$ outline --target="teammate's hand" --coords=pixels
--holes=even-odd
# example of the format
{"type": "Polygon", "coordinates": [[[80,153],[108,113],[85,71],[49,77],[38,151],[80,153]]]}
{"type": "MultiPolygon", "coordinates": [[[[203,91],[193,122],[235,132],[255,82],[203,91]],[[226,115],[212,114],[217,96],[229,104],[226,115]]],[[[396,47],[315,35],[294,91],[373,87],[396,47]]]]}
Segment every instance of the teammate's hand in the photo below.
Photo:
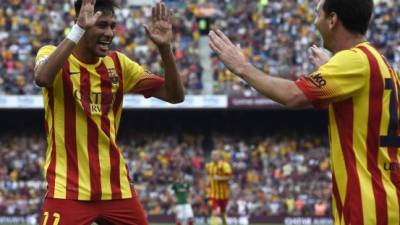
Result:
{"type": "Polygon", "coordinates": [[[77,24],[82,28],[86,30],[95,24],[98,19],[102,14],[101,10],[95,13],[94,12],[94,8],[96,1],[97,0],[83,0],[82,3],[82,4],[77,20],[77,24]]]}
{"type": "Polygon", "coordinates": [[[209,35],[210,43],[209,41],[210,46],[227,68],[235,74],[241,76],[246,68],[249,64],[245,58],[240,47],[236,46],[224,35],[222,31],[218,30],[214,31],[210,31],[209,35]]]}
{"type": "Polygon", "coordinates": [[[331,57],[329,53],[325,50],[316,46],[317,45],[314,45],[310,48],[311,52],[310,58],[312,63],[318,68],[325,64],[329,61],[330,57],[331,57]]]}
{"type": "Polygon", "coordinates": [[[165,5],[164,3],[158,3],[152,7],[152,20],[150,24],[143,25],[147,34],[152,41],[159,47],[163,46],[168,45],[171,43],[172,37],[172,25],[170,20],[171,16],[171,14],[168,9],[165,5]]]}

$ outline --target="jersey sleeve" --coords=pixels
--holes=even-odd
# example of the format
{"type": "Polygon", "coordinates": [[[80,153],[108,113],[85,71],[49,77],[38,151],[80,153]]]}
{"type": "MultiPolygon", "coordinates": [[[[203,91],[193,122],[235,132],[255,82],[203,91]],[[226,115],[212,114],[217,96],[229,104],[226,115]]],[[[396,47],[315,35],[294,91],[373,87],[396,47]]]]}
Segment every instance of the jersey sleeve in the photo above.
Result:
{"type": "Polygon", "coordinates": [[[52,45],[47,45],[40,48],[38,52],[35,60],[35,64],[37,65],[41,62],[47,58],[55,51],[56,47],[52,45]]]}
{"type": "Polygon", "coordinates": [[[365,57],[355,50],[346,50],[338,53],[331,58],[327,63],[311,74],[300,77],[296,82],[296,84],[302,91],[313,105],[315,108],[323,108],[328,106],[329,104],[345,100],[357,94],[367,83],[369,72],[369,66],[368,61],[365,57]]]}
{"type": "MultiPolygon", "coordinates": [[[[47,45],[42,47],[41,47],[38,52],[35,59],[35,69],[36,71],[36,67],[42,63],[56,50],[56,46],[52,45],[47,45]]],[[[57,78],[61,72],[62,70],[61,68],[57,73],[55,78],[53,81],[53,87],[58,81],[56,80],[58,80],[57,78]]],[[[47,88],[42,88],[42,90],[47,90],[47,88]]]]}
{"type": "Polygon", "coordinates": [[[146,98],[151,97],[153,93],[161,87],[165,83],[164,79],[149,72],[144,70],[144,68],[135,62],[130,59],[125,55],[121,53],[118,53],[118,58],[119,58],[124,79],[124,93],[130,92],[144,95],[146,98]]]}
{"type": "Polygon", "coordinates": [[[232,173],[232,169],[230,165],[228,164],[230,163],[224,162],[223,168],[224,174],[230,176],[232,173]]]}
{"type": "Polygon", "coordinates": [[[206,169],[206,174],[209,175],[210,175],[210,163],[207,163],[205,167],[206,169]]]}

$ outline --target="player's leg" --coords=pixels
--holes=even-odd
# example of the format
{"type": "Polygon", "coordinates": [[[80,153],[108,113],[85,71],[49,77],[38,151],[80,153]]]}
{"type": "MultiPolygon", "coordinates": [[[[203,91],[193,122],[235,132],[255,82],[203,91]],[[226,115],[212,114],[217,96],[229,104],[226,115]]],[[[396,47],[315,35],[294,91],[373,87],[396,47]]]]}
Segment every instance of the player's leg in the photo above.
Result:
{"type": "Polygon", "coordinates": [[[73,200],[52,199],[46,198],[41,211],[40,218],[40,225],[90,225],[94,220],[96,216],[94,208],[94,205],[89,202],[85,202],[73,200]]]}
{"type": "Polygon", "coordinates": [[[219,207],[218,200],[216,199],[211,199],[211,212],[210,225],[218,225],[218,217],[220,213],[220,209],[219,207]]]}
{"type": "Polygon", "coordinates": [[[219,206],[220,210],[220,214],[222,222],[223,225],[227,225],[227,221],[226,210],[228,202],[228,200],[226,199],[222,199],[218,201],[219,206]]]}
{"type": "Polygon", "coordinates": [[[190,225],[194,225],[194,216],[192,208],[190,204],[185,204],[185,217],[187,221],[187,224],[190,225]]]}
{"type": "Polygon", "coordinates": [[[107,224],[120,225],[118,224],[131,225],[147,225],[149,224],[146,217],[145,213],[141,205],[137,196],[127,199],[118,200],[102,201],[100,206],[102,214],[98,217],[98,221],[99,225],[107,224]]]}
{"type": "Polygon", "coordinates": [[[182,223],[183,221],[184,209],[182,205],[179,204],[175,206],[176,223],[176,225],[183,225],[182,223]]]}

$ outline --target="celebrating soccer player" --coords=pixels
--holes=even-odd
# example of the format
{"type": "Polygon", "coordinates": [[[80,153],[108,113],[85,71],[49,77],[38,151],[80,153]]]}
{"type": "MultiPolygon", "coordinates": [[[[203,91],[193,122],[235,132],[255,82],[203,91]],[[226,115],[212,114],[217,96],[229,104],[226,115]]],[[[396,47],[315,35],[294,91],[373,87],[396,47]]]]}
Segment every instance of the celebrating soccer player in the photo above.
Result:
{"type": "Polygon", "coordinates": [[[212,212],[210,222],[211,225],[217,225],[217,217],[220,217],[223,225],[227,225],[226,213],[226,209],[228,202],[230,190],[229,185],[229,181],[232,175],[232,169],[228,162],[224,161],[221,154],[223,154],[217,150],[214,150],[211,155],[211,161],[206,165],[206,169],[208,181],[208,185],[207,196],[210,202],[212,212]]]}
{"type": "Polygon", "coordinates": [[[156,97],[171,103],[183,102],[184,92],[171,47],[172,31],[169,11],[163,3],[157,3],[152,9],[152,22],[144,27],[149,37],[158,48],[165,67],[165,77],[160,77],[149,72],[120,52],[109,51],[115,33],[116,21],[114,10],[116,6],[115,0],[77,0],[75,4],[76,22],[68,35],[57,47],[49,45],[41,48],[37,55],[35,71],[35,81],[43,90],[48,147],[46,155],[45,173],[48,184],[48,190],[41,214],[40,225],[52,224],[69,225],[90,224],[95,221],[99,224],[121,224],[144,225],[148,223],[136,193],[131,184],[124,158],[116,142],[116,138],[120,120],[124,93],[139,93],[147,97],[156,97]]]}
{"type": "Polygon", "coordinates": [[[265,74],[246,61],[239,47],[235,46],[220,30],[210,32],[210,46],[229,69],[242,78],[264,95],[284,105],[291,107],[305,107],[311,105],[318,108],[329,107],[329,135],[330,135],[333,189],[333,202],[335,225],[350,224],[365,225],[380,224],[378,225],[398,224],[400,220],[400,177],[399,162],[400,154],[398,150],[400,146],[399,127],[399,79],[384,57],[366,40],[365,36],[371,17],[373,9],[373,0],[321,0],[317,7],[315,24],[323,39],[325,48],[331,51],[334,55],[329,59],[325,58],[326,55],[313,48],[314,57],[313,62],[320,65],[317,71],[302,77],[295,82],[274,77],[265,74]]]}

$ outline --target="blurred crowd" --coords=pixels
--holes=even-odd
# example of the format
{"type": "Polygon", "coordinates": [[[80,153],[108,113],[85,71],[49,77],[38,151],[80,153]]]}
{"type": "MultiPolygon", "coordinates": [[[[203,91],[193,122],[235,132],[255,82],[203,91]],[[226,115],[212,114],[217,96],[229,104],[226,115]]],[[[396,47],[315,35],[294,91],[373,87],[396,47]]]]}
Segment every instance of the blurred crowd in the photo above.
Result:
{"type": "MultiPolygon", "coordinates": [[[[228,215],[255,215],[259,216],[276,215],[331,215],[331,178],[327,140],[315,135],[297,135],[281,133],[277,135],[267,135],[249,138],[223,134],[214,134],[210,137],[211,141],[210,150],[204,147],[205,137],[201,135],[181,134],[168,135],[140,134],[131,133],[121,138],[120,144],[130,170],[130,176],[134,183],[146,212],[151,215],[172,215],[174,206],[174,196],[170,189],[177,171],[182,171],[185,179],[191,186],[191,203],[196,215],[209,215],[209,210],[205,192],[206,188],[205,165],[209,160],[209,152],[214,149],[222,151],[224,159],[232,165],[234,175],[230,182],[231,194],[228,209],[228,215]]],[[[35,135],[5,135],[0,138],[0,215],[23,215],[36,213],[40,207],[42,198],[45,193],[45,184],[42,170],[46,145],[44,139],[35,135]]]]}
{"type": "MultiPolygon", "coordinates": [[[[272,75],[294,80],[300,76],[311,72],[315,69],[309,59],[309,48],[314,44],[321,46],[322,42],[313,23],[315,19],[315,10],[319,0],[261,0],[257,1],[251,0],[221,0],[216,3],[218,9],[215,25],[223,30],[235,43],[240,44],[245,56],[259,69],[272,75]]],[[[396,16],[400,14],[400,5],[398,0],[375,0],[374,16],[367,37],[369,41],[381,51],[394,66],[396,71],[400,71],[400,17],[396,16]]],[[[214,83],[214,92],[242,96],[251,96],[258,95],[257,92],[239,78],[235,76],[223,66],[215,56],[213,56],[214,83]]]]}
{"type": "MultiPolygon", "coordinates": [[[[75,13],[72,0],[1,0],[0,5],[0,94],[40,94],[40,89],[33,84],[34,58],[39,48],[47,44],[57,45],[68,33],[74,22],[75,13]]],[[[116,36],[113,41],[113,49],[121,51],[139,63],[147,69],[157,74],[163,73],[162,63],[156,48],[146,36],[143,26],[151,17],[151,6],[131,6],[121,8],[116,10],[117,22],[118,24],[115,31],[116,36]]],[[[199,35],[196,28],[197,24],[189,7],[177,7],[174,12],[173,24],[174,28],[174,44],[175,54],[184,84],[189,94],[200,93],[202,86],[200,59],[198,52],[198,41],[199,35]]],[[[127,5],[126,0],[116,0],[121,5],[127,5]]]]}
{"type": "MultiPolygon", "coordinates": [[[[201,26],[196,17],[202,14],[199,9],[200,4],[206,7],[213,16],[214,26],[222,29],[236,43],[241,45],[245,54],[252,63],[262,70],[274,75],[291,79],[295,79],[300,75],[308,73],[314,69],[309,60],[308,48],[313,44],[321,44],[314,26],[314,11],[318,0],[219,0],[215,1],[197,0],[184,1],[180,0],[165,0],[174,10],[174,43],[175,55],[188,94],[201,94],[204,86],[202,82],[203,69],[200,63],[202,59],[199,53],[199,26],[201,26]]],[[[41,90],[33,85],[33,77],[34,57],[39,48],[45,44],[57,44],[65,37],[73,23],[73,19],[75,15],[72,5],[73,0],[1,0],[0,5],[0,94],[38,94],[41,90]]],[[[154,73],[162,73],[163,69],[159,54],[146,36],[142,26],[149,21],[151,11],[149,6],[128,6],[128,0],[117,0],[123,7],[117,10],[117,21],[116,36],[113,43],[115,49],[122,51],[154,73]]],[[[368,37],[373,44],[378,47],[394,66],[396,70],[400,70],[400,18],[396,15],[400,14],[400,4],[395,0],[376,0],[375,14],[368,37]]],[[[257,95],[255,91],[237,77],[224,68],[215,56],[211,56],[213,76],[213,93],[243,96],[257,95]]]]}

